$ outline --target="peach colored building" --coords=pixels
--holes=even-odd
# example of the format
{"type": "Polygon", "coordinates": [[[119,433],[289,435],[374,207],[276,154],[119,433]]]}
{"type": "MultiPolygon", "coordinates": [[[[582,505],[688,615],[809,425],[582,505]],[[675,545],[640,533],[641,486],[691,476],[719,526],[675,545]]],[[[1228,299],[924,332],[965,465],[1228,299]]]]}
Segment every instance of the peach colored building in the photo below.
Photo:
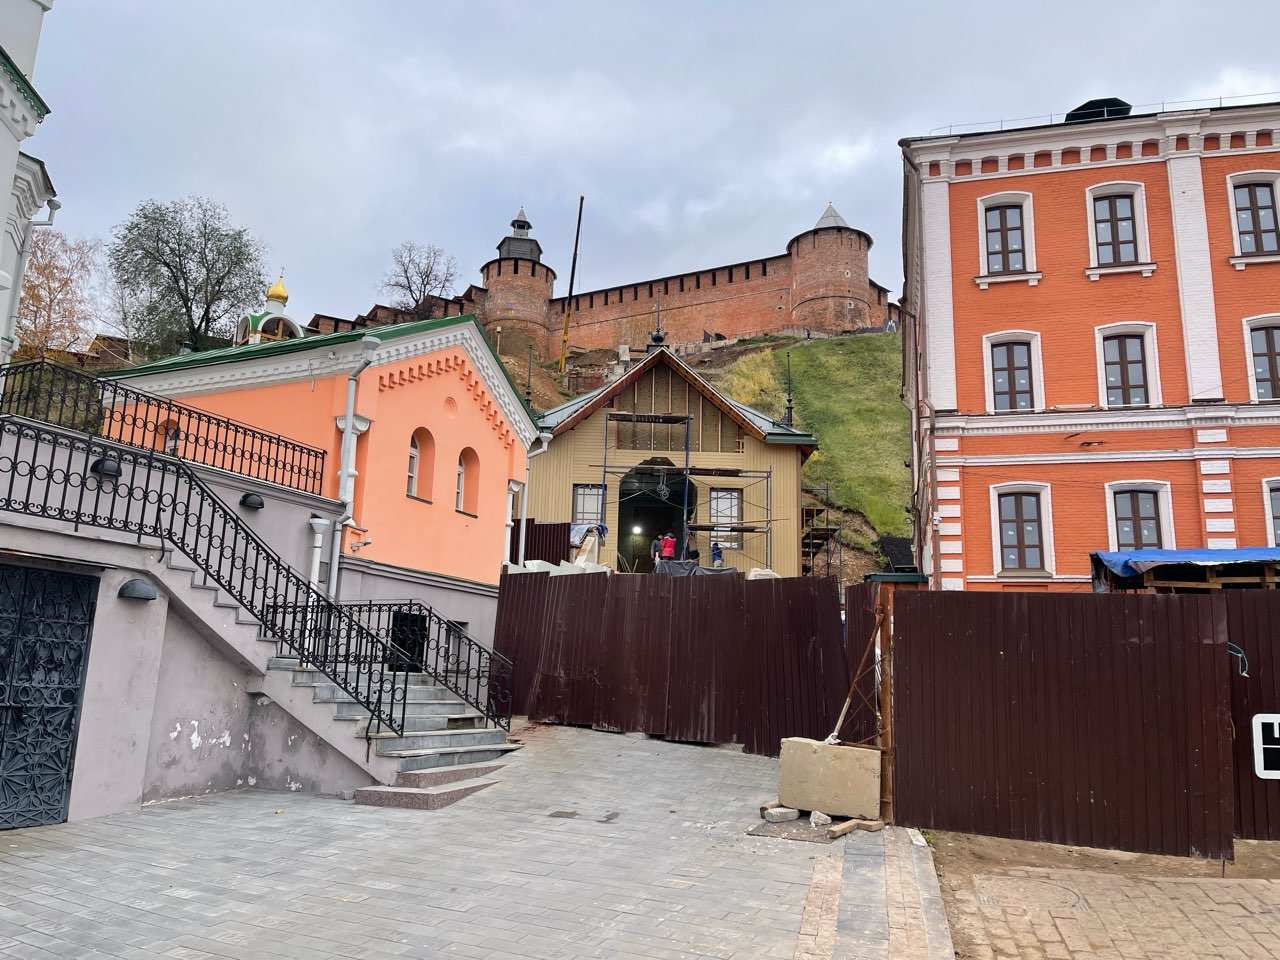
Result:
{"type": "Polygon", "coordinates": [[[1280,276],[1280,104],[1136,114],[1121,100],[1086,103],[1061,121],[1036,127],[902,140],[905,165],[905,395],[913,415],[914,510],[918,561],[937,589],[1090,589],[1089,552],[1109,549],[1274,547],[1280,522],[1280,276]]]}
{"type": "Polygon", "coordinates": [[[342,504],[349,520],[335,531],[318,520],[298,537],[314,537],[312,577],[333,595],[348,599],[422,599],[481,639],[490,634],[496,589],[512,526],[512,507],[526,479],[526,452],[537,433],[524,403],[471,315],[326,335],[254,342],[223,349],[176,356],[115,374],[133,386],[300,441],[326,452],[320,494],[342,504]],[[348,386],[354,386],[354,416],[347,432],[348,386]],[[344,434],[355,449],[344,453],[344,434]]]}

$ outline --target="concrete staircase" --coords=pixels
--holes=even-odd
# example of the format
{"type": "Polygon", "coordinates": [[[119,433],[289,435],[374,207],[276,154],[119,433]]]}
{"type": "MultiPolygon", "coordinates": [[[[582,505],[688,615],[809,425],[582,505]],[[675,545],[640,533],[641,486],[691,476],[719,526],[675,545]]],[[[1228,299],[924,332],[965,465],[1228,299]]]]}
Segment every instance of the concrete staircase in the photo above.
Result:
{"type": "Polygon", "coordinates": [[[437,810],[497,782],[487,776],[502,768],[505,756],[521,747],[508,741],[504,730],[485,726],[484,716],[426,674],[409,674],[403,733],[399,734],[370,725],[369,713],[318,670],[302,668],[294,657],[272,657],[268,669],[291,672],[293,687],[310,688],[315,704],[332,704],[335,722],[350,726],[350,735],[379,758],[395,762],[394,781],[355,790],[353,799],[357,804],[437,810]]]}
{"type": "Polygon", "coordinates": [[[187,557],[167,547],[152,570],[178,600],[223,643],[231,647],[257,676],[247,692],[265,695],[366,772],[378,784],[355,789],[353,799],[359,804],[437,810],[497,782],[490,775],[501,769],[508,754],[521,748],[500,729],[486,726],[484,716],[427,674],[409,674],[403,733],[396,734],[375,724],[370,732],[370,713],[321,672],[301,665],[296,657],[277,655],[277,642],[265,634],[259,622],[226,593],[205,579],[203,574],[187,557]]]}

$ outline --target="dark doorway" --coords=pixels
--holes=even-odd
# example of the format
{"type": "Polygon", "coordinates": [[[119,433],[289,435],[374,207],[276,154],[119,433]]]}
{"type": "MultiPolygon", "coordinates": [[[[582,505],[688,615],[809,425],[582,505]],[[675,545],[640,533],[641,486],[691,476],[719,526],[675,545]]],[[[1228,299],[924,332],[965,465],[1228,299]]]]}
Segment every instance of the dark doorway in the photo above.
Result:
{"type": "Polygon", "coordinates": [[[651,458],[630,471],[623,477],[619,489],[618,569],[622,572],[651,573],[654,567],[649,550],[651,541],[669,530],[677,539],[677,558],[684,555],[684,525],[682,517],[687,504],[687,513],[691,518],[696,511],[697,489],[682,473],[655,468],[675,466],[665,458],[651,458]]]}
{"type": "Polygon", "coordinates": [[[98,587],[98,578],[49,570],[0,564],[0,830],[59,823],[66,819],[84,675],[98,587]]]}

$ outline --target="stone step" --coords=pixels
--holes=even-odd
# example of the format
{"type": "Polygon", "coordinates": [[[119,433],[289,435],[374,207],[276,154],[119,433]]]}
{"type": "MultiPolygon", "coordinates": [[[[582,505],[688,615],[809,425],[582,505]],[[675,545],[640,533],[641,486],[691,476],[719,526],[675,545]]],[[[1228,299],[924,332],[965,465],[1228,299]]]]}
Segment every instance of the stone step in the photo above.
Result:
{"type": "Polygon", "coordinates": [[[400,770],[406,772],[465,764],[489,762],[500,760],[508,754],[521,748],[520,744],[499,743],[470,746],[432,748],[390,751],[378,755],[399,760],[400,770]]]}
{"type": "Polygon", "coordinates": [[[438,786],[461,780],[469,780],[473,778],[484,778],[502,769],[506,764],[497,762],[483,762],[479,763],[462,763],[449,766],[413,771],[403,771],[397,774],[395,786],[423,788],[438,786]]]}
{"type": "Polygon", "coordinates": [[[425,810],[436,810],[450,805],[473,793],[499,782],[491,779],[468,779],[447,784],[427,787],[387,786],[382,785],[359,788],[354,793],[354,803],[364,805],[425,810]]]}
{"type": "MultiPolygon", "coordinates": [[[[444,714],[419,716],[409,715],[404,716],[404,733],[414,733],[428,731],[485,729],[485,718],[477,710],[459,714],[444,714]]],[[[355,736],[363,739],[369,722],[364,718],[337,716],[336,720],[353,722],[355,736]]]]}
{"type": "MultiPolygon", "coordinates": [[[[455,698],[426,701],[411,701],[405,704],[403,714],[406,719],[417,717],[442,717],[459,716],[472,712],[472,708],[463,702],[455,698]]],[[[355,701],[340,701],[334,703],[336,720],[363,720],[368,717],[369,711],[355,701]]]]}
{"type": "MultiPolygon", "coordinates": [[[[294,686],[318,686],[324,684],[332,684],[333,680],[320,670],[311,668],[293,669],[294,676],[292,682],[294,686]]],[[[424,674],[408,674],[408,686],[415,689],[430,688],[441,694],[453,695],[446,688],[432,682],[430,677],[424,674]]]]}
{"type": "MultiPolygon", "coordinates": [[[[405,704],[427,703],[460,702],[455,695],[446,691],[437,692],[437,688],[409,686],[405,693],[405,704]]],[[[344,703],[356,701],[354,697],[338,688],[335,684],[330,684],[313,686],[315,702],[344,703]]]]}
{"type": "Polygon", "coordinates": [[[369,738],[377,744],[376,750],[381,757],[407,750],[501,744],[506,742],[506,732],[493,727],[468,730],[449,730],[421,731],[404,734],[389,732],[375,733],[369,738]]]}

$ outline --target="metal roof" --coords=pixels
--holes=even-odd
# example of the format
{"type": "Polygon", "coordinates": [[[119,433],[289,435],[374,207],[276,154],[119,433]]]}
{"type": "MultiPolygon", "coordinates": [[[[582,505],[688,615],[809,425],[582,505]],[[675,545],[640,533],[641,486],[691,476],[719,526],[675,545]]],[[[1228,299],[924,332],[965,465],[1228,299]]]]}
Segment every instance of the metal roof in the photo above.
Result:
{"type": "Polygon", "coordinates": [[[821,229],[830,227],[849,228],[848,224],[841,215],[837,212],[832,203],[828,202],[825,210],[813,229],[821,229]]]}

